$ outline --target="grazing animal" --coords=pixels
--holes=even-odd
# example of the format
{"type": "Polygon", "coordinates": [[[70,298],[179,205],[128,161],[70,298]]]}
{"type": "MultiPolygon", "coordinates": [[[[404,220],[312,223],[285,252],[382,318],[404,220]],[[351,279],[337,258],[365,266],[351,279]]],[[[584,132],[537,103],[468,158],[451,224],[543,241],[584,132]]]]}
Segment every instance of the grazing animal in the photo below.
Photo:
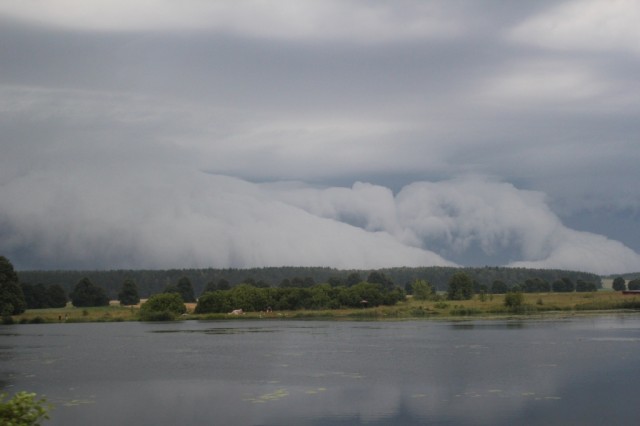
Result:
{"type": "Polygon", "coordinates": [[[232,315],[239,315],[243,314],[243,310],[241,309],[236,309],[231,312],[232,315]]]}

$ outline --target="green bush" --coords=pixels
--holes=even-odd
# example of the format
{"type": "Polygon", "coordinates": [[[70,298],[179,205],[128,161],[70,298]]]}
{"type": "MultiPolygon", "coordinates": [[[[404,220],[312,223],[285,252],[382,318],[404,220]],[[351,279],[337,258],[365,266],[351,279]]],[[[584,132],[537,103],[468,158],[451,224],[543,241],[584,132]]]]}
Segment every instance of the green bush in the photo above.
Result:
{"type": "Polygon", "coordinates": [[[415,300],[428,300],[434,295],[434,290],[432,286],[425,280],[415,280],[412,285],[413,296],[415,300]]]}
{"type": "Polygon", "coordinates": [[[505,306],[512,309],[520,307],[523,303],[524,301],[524,297],[522,293],[520,292],[510,292],[506,294],[505,293],[504,304],[505,306]]]}
{"type": "Polygon", "coordinates": [[[44,399],[36,400],[36,394],[22,391],[15,394],[11,399],[7,399],[8,394],[0,394],[0,424],[8,426],[39,426],[41,419],[49,419],[48,413],[51,407],[44,399]]]}
{"type": "Polygon", "coordinates": [[[207,292],[199,298],[195,310],[195,314],[216,313],[229,313],[234,309],[232,303],[230,291],[215,291],[211,292],[207,292]]]}
{"type": "Polygon", "coordinates": [[[140,319],[144,321],[168,321],[176,319],[177,316],[186,312],[186,308],[182,298],[178,293],[163,293],[151,296],[140,308],[140,319]]]}
{"type": "Polygon", "coordinates": [[[473,283],[470,277],[466,273],[462,272],[455,272],[448,281],[447,298],[450,300],[468,300],[472,298],[473,294],[473,283]]]}
{"type": "Polygon", "coordinates": [[[167,311],[151,311],[142,316],[141,314],[141,318],[145,321],[150,321],[154,322],[159,321],[173,321],[176,319],[176,315],[174,313],[167,311]]]}

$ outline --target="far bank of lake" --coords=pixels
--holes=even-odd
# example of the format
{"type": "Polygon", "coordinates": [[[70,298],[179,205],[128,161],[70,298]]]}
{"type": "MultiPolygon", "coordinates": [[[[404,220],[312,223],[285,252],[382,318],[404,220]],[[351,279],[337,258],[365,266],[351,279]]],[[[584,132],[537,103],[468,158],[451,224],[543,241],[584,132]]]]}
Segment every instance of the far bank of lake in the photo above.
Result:
{"type": "MultiPolygon", "coordinates": [[[[370,307],[357,309],[309,310],[265,312],[246,312],[239,316],[227,314],[193,314],[196,304],[186,304],[187,312],[181,319],[320,319],[335,319],[339,320],[366,319],[390,320],[397,319],[438,319],[467,318],[471,319],[517,317],[561,317],[580,314],[640,311],[640,295],[625,295],[620,292],[606,291],[597,292],[545,293],[523,294],[523,302],[521,306],[511,308],[504,305],[505,295],[475,295],[472,300],[452,301],[445,300],[437,301],[428,300],[423,301],[408,299],[393,306],[370,307]]],[[[139,306],[123,307],[115,300],[110,306],[93,308],[78,308],[70,306],[58,309],[33,309],[12,318],[17,323],[41,322],[53,323],[66,322],[91,322],[138,321],[139,306]]]]}

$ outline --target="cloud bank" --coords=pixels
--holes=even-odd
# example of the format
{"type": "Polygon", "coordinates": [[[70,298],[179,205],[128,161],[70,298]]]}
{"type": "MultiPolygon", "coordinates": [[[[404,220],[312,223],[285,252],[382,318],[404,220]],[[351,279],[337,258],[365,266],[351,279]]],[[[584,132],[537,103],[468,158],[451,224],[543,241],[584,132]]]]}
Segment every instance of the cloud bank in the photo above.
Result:
{"type": "Polygon", "coordinates": [[[165,168],[161,171],[139,170],[140,165],[131,167],[78,170],[68,176],[47,170],[16,179],[1,187],[0,196],[4,201],[0,210],[0,252],[17,254],[18,265],[24,267],[125,268],[307,266],[329,266],[347,269],[401,266],[456,265],[454,260],[473,250],[481,250],[488,259],[503,259],[508,252],[508,265],[585,270],[602,274],[633,269],[640,260],[640,256],[620,243],[598,235],[568,229],[550,210],[540,192],[519,190],[512,185],[477,177],[437,182],[414,182],[395,194],[387,187],[359,182],[350,187],[316,187],[298,182],[278,182],[258,184],[231,177],[198,172],[182,167],[165,168]],[[19,253],[31,253],[28,261],[21,259],[19,253]]]}
{"type": "Polygon", "coordinates": [[[0,212],[1,252],[18,253],[25,251],[32,253],[34,265],[45,266],[133,268],[198,267],[248,267],[294,265],[332,266],[342,268],[363,268],[408,265],[415,266],[428,264],[452,265],[434,252],[402,244],[386,232],[371,232],[340,222],[310,214],[294,206],[271,199],[257,185],[234,178],[204,174],[178,168],[157,173],[146,171],[142,176],[121,170],[117,176],[108,171],[103,175],[74,173],[72,177],[42,173],[17,180],[2,189],[1,194],[5,202],[0,212]],[[40,192],[24,195],[31,188],[39,188],[40,192]]]}

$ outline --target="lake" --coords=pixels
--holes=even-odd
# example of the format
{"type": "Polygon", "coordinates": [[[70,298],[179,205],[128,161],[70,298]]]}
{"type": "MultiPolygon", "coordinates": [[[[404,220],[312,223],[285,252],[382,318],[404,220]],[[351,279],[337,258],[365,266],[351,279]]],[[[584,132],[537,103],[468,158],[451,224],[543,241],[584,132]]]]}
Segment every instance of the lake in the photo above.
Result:
{"type": "Polygon", "coordinates": [[[520,320],[366,322],[249,320],[211,322],[46,324],[0,326],[0,386],[8,393],[26,390],[44,394],[55,406],[47,425],[501,425],[616,425],[637,424],[640,420],[640,315],[614,315],[550,320],[520,320]]]}

